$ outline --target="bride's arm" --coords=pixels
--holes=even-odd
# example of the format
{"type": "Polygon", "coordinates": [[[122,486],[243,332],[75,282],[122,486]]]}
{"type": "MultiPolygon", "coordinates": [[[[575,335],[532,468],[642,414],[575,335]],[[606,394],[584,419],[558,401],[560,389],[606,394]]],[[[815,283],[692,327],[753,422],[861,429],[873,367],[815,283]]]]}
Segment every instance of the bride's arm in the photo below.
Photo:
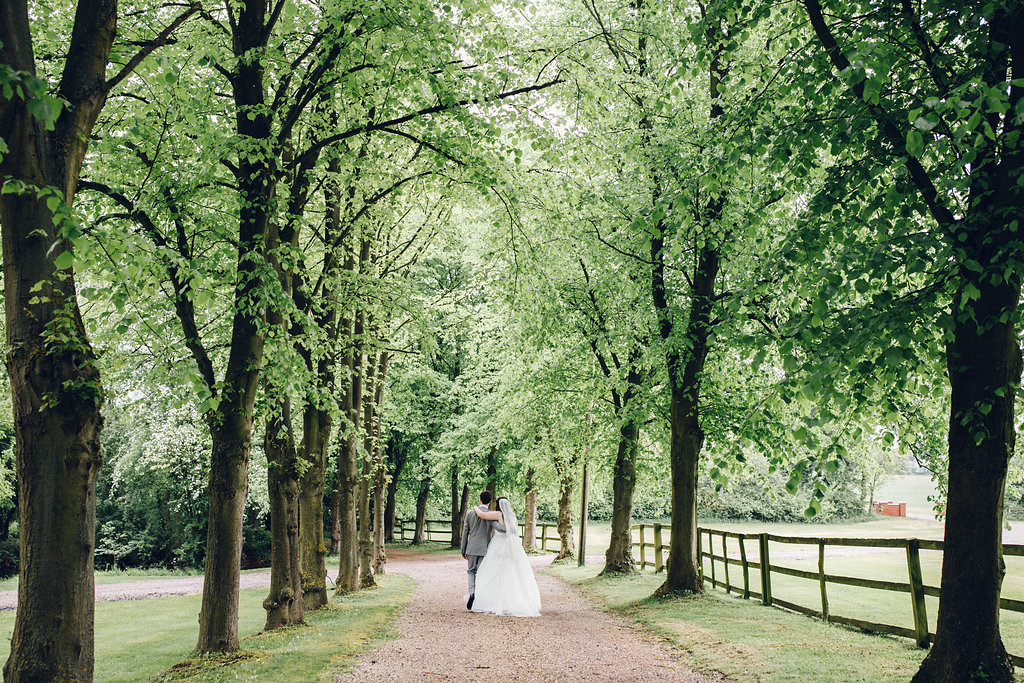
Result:
{"type": "Polygon", "coordinates": [[[478,517],[484,520],[495,521],[500,519],[500,511],[482,511],[478,508],[476,508],[475,511],[478,517]]]}

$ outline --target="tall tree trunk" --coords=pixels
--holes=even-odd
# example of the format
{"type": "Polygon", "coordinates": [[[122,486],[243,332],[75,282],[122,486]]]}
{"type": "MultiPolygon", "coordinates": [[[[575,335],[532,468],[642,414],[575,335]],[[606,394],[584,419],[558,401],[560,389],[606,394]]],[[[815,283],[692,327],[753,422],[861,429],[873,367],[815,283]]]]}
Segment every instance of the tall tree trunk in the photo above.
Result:
{"type": "MultiPolygon", "coordinates": [[[[342,329],[351,347],[346,362],[347,376],[347,387],[343,394],[341,407],[347,418],[343,443],[338,455],[338,479],[340,536],[339,547],[339,570],[335,589],[340,592],[350,592],[358,589],[358,568],[357,555],[358,545],[357,512],[359,478],[358,461],[358,435],[360,431],[360,408],[362,400],[362,374],[363,370],[362,355],[355,344],[354,335],[356,331],[353,319],[342,320],[342,329]]],[[[361,324],[357,333],[361,334],[361,324]]]]}
{"type": "MultiPolygon", "coordinates": [[[[704,593],[704,587],[699,571],[697,551],[697,481],[698,467],[704,436],[700,423],[699,401],[702,375],[709,348],[710,322],[715,283],[719,268],[719,257],[716,249],[705,247],[699,250],[697,268],[692,278],[691,303],[685,333],[687,348],[682,354],[673,347],[672,332],[663,279],[663,260],[657,261],[655,268],[655,304],[658,309],[662,332],[667,348],[666,356],[672,388],[670,398],[670,453],[672,480],[672,509],[670,551],[665,580],[657,594],[704,593]]],[[[664,259],[659,238],[652,241],[652,259],[664,259]]]]}
{"type": "MultiPolygon", "coordinates": [[[[964,12],[964,23],[980,22],[988,29],[984,40],[962,44],[966,54],[974,54],[964,74],[951,73],[953,83],[979,77],[984,86],[1009,95],[1005,114],[994,108],[980,110],[993,137],[977,136],[972,147],[966,215],[959,217],[953,207],[963,199],[939,194],[941,185],[920,158],[909,153],[901,110],[890,110],[866,95],[864,82],[850,83],[848,95],[862,104],[877,124],[879,136],[898,154],[941,234],[946,237],[958,270],[958,286],[951,313],[953,329],[946,351],[951,390],[945,544],[935,642],[915,676],[915,682],[1012,681],[1015,674],[999,633],[999,596],[1004,569],[1001,540],[1002,507],[1007,463],[1015,447],[1014,396],[1021,374],[1021,358],[1015,327],[1021,285],[1020,218],[1024,201],[1019,180],[1024,166],[1024,147],[1019,143],[1024,128],[1018,115],[1024,92],[1018,81],[1024,64],[1024,6],[1019,2],[995,2],[986,7],[984,19],[978,7],[964,12]]],[[[803,0],[810,24],[838,75],[850,70],[850,61],[830,29],[819,1],[803,0]]],[[[907,42],[913,58],[929,63],[934,49],[926,36],[907,42]]],[[[912,5],[906,2],[902,19],[923,34],[912,5]]],[[[931,76],[942,97],[957,92],[946,84],[947,75],[931,76]]]]}
{"type": "Polygon", "coordinates": [[[301,549],[299,541],[299,491],[298,458],[291,426],[290,401],[286,393],[278,403],[278,407],[267,421],[264,447],[268,463],[268,486],[271,526],[271,584],[269,593],[263,604],[267,617],[264,631],[303,622],[304,612],[302,598],[301,549]]]}
{"type": "Polygon", "coordinates": [[[561,540],[560,549],[555,559],[558,560],[575,557],[575,552],[573,540],[573,520],[572,497],[575,482],[575,478],[570,468],[570,473],[561,477],[559,483],[559,501],[557,523],[557,529],[561,540]]]}
{"type": "Polygon", "coordinates": [[[450,472],[450,517],[452,530],[450,543],[450,547],[457,548],[461,547],[462,523],[460,505],[460,500],[461,490],[459,484],[459,467],[457,463],[453,461],[450,472]]]}
{"type": "MultiPolygon", "coordinates": [[[[36,192],[52,187],[68,205],[73,202],[87,145],[107,95],[105,72],[115,32],[117,9],[115,0],[79,0],[58,95],[68,102],[50,130],[28,110],[36,95],[0,97],[0,138],[8,146],[0,160],[0,214],[7,341],[7,368],[11,384],[16,447],[20,553],[18,597],[10,655],[3,670],[6,681],[92,680],[94,661],[94,600],[93,565],[96,474],[101,462],[100,446],[102,386],[78,307],[73,268],[58,269],[55,261],[71,253],[72,247],[46,203],[51,196],[36,192]]],[[[16,72],[36,73],[27,3],[23,0],[0,2],[0,62],[16,72]]]]}
{"type": "Polygon", "coordinates": [[[382,454],[382,414],[385,384],[389,360],[389,354],[383,351],[380,356],[379,367],[377,371],[374,404],[374,437],[373,441],[374,485],[373,501],[374,505],[373,534],[373,574],[383,574],[386,562],[386,551],[384,543],[385,520],[384,520],[387,473],[382,454]]]}
{"type": "Polygon", "coordinates": [[[431,483],[430,472],[430,460],[424,455],[421,459],[421,468],[420,483],[417,496],[416,505],[416,514],[414,536],[412,542],[412,546],[425,542],[425,526],[427,503],[428,503],[431,483]]]}
{"type": "MultiPolygon", "coordinates": [[[[470,492],[468,484],[464,483],[462,489],[459,508],[459,516],[460,538],[461,536],[461,528],[464,523],[466,514],[469,506],[469,498],[470,492]]],[[[461,537],[460,539],[460,545],[461,543],[461,537]]]]}
{"type": "Polygon", "coordinates": [[[522,542],[524,549],[529,552],[536,551],[537,501],[537,494],[535,478],[536,476],[535,469],[531,466],[527,468],[526,481],[526,486],[524,520],[522,542]]]}
{"type": "Polygon", "coordinates": [[[326,585],[326,568],[325,559],[327,550],[324,537],[324,481],[327,445],[332,422],[329,412],[307,403],[303,416],[303,437],[300,449],[305,466],[300,483],[299,505],[300,511],[300,534],[302,553],[302,596],[305,611],[314,611],[329,602],[326,585]]]}
{"type": "Polygon", "coordinates": [[[331,528],[330,532],[331,544],[328,550],[328,555],[340,552],[341,534],[340,508],[341,504],[339,485],[339,481],[336,479],[335,484],[332,488],[329,502],[331,515],[331,528]]]}
{"type": "Polygon", "coordinates": [[[492,446],[488,452],[486,460],[487,467],[486,472],[487,480],[485,489],[491,493],[492,497],[491,503],[489,507],[496,510],[497,488],[497,446],[492,446]]]}
{"type": "Polygon", "coordinates": [[[617,450],[613,471],[613,508],[611,526],[611,534],[602,575],[628,573],[633,571],[631,532],[633,500],[636,478],[636,461],[638,449],[639,429],[633,420],[627,417],[621,420],[617,450]]]}
{"type": "Polygon", "coordinates": [[[359,571],[361,588],[376,587],[372,571],[373,547],[373,522],[371,518],[371,503],[373,486],[374,466],[374,399],[376,388],[376,374],[378,366],[378,358],[368,361],[366,380],[366,389],[363,399],[363,461],[359,492],[359,571]]]}
{"type": "Polygon", "coordinates": [[[385,510],[384,514],[385,520],[385,538],[387,542],[393,542],[396,510],[396,501],[398,480],[404,467],[405,453],[393,446],[389,446],[390,453],[389,460],[391,464],[391,470],[387,485],[385,510]]]}
{"type": "Polygon", "coordinates": [[[243,513],[246,497],[253,408],[263,356],[265,307],[259,303],[260,272],[266,259],[270,204],[276,188],[270,122],[265,106],[264,60],[253,56],[264,49],[267,37],[266,4],[260,0],[244,0],[233,26],[234,71],[231,78],[236,114],[236,133],[258,151],[238,157],[236,179],[241,199],[234,311],[229,356],[219,404],[211,422],[212,450],[208,492],[209,508],[206,561],[197,653],[235,651],[238,647],[237,621],[243,513]]]}
{"type": "MultiPolygon", "coordinates": [[[[1024,148],[1018,147],[1017,156],[998,166],[990,159],[982,159],[973,173],[972,210],[953,235],[960,246],[959,286],[953,303],[953,340],[947,344],[947,367],[952,391],[948,443],[948,485],[943,558],[935,642],[913,680],[917,683],[985,680],[1013,681],[1015,672],[1001,639],[999,624],[999,601],[1005,566],[1002,554],[1002,520],[1007,468],[1015,446],[1015,388],[1020,384],[1022,361],[1015,323],[1021,292],[1021,267],[1015,245],[1020,236],[1018,227],[1005,227],[1011,216],[1021,216],[1019,176],[1024,165],[1024,148]],[[979,292],[966,314],[962,312],[968,286],[979,292]],[[982,264],[980,273],[970,265],[982,264]],[[1006,263],[1017,263],[1014,271],[1006,263]]],[[[1024,64],[1024,36],[1016,35],[1021,60],[1024,64]]],[[[1024,10],[1019,10],[1018,28],[1024,31],[1024,10]]]]}

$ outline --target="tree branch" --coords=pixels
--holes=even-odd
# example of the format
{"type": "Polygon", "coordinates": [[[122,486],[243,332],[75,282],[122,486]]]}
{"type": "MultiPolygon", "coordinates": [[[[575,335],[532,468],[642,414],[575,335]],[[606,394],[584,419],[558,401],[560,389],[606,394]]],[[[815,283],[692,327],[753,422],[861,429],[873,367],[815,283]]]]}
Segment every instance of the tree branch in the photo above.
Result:
{"type": "Polygon", "coordinates": [[[175,30],[194,14],[201,10],[201,5],[197,2],[192,5],[151,41],[139,50],[117,74],[106,82],[104,90],[108,93],[136,69],[143,60],[158,48],[166,45],[175,30]]]}

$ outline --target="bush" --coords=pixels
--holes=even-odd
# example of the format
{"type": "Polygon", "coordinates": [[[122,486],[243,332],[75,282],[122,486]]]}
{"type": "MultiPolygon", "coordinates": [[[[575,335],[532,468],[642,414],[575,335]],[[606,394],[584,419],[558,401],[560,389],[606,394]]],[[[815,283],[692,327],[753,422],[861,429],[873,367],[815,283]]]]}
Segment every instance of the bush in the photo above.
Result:
{"type": "Polygon", "coordinates": [[[262,527],[243,525],[243,541],[241,565],[243,569],[263,567],[269,566],[271,558],[271,532],[262,527]]]}
{"type": "Polygon", "coordinates": [[[6,579],[18,574],[19,568],[19,542],[17,537],[0,540],[0,579],[6,579]]]}
{"type": "Polygon", "coordinates": [[[769,523],[822,522],[856,518],[864,515],[864,506],[854,484],[853,467],[844,467],[833,474],[821,504],[821,512],[809,520],[804,514],[810,497],[809,488],[804,486],[795,494],[789,494],[784,487],[789,475],[780,471],[769,473],[765,469],[743,472],[733,480],[727,488],[717,491],[711,482],[703,479],[698,487],[699,515],[705,519],[756,521],[769,523]]]}

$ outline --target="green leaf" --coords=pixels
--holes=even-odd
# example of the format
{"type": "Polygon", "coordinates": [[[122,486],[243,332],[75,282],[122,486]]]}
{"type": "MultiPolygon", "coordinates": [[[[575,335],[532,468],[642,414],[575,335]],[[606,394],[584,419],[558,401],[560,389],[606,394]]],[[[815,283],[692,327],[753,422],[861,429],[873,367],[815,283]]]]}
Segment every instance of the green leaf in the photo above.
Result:
{"type": "Polygon", "coordinates": [[[62,251],[54,260],[54,265],[57,270],[64,270],[70,268],[73,264],[73,255],[71,251],[62,251]]]}
{"type": "Polygon", "coordinates": [[[916,157],[920,157],[923,152],[924,146],[923,138],[919,130],[913,129],[908,132],[906,138],[906,150],[909,155],[916,157]]]}

